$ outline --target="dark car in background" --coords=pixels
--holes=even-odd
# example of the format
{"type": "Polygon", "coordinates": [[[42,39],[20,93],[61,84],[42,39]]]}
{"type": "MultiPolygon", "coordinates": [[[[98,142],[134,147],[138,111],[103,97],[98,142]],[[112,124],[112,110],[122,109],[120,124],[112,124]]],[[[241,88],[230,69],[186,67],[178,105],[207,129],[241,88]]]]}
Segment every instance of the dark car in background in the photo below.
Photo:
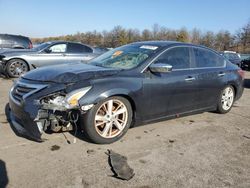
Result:
{"type": "Polygon", "coordinates": [[[240,67],[241,67],[241,59],[239,54],[235,52],[231,51],[225,51],[221,53],[232,63],[240,67]]]}
{"type": "Polygon", "coordinates": [[[132,124],[137,125],[160,120],[208,111],[216,111],[223,114],[229,112],[234,102],[240,98],[243,92],[243,71],[237,66],[231,63],[215,51],[205,47],[185,43],[162,41],[151,41],[134,43],[113,49],[94,59],[87,64],[71,63],[37,69],[23,75],[11,88],[9,101],[11,118],[12,123],[16,128],[36,141],[42,141],[41,134],[48,130],[56,131],[65,130],[81,130],[93,142],[102,144],[114,142],[121,138],[132,124]]]}
{"type": "Polygon", "coordinates": [[[247,58],[243,60],[242,60],[241,64],[241,68],[244,70],[250,70],[250,57],[247,58]]]}
{"type": "Polygon", "coordinates": [[[33,47],[32,44],[31,40],[27,37],[19,35],[2,34],[0,34],[0,49],[4,48],[11,49],[31,49],[33,47]]]}
{"type": "Polygon", "coordinates": [[[59,41],[55,41],[51,42],[46,42],[41,44],[30,50],[8,50],[0,52],[0,67],[4,73],[5,73],[10,77],[18,77],[26,72],[39,67],[54,65],[71,63],[76,62],[81,62],[85,63],[95,57],[99,56],[102,52],[96,51],[91,47],[87,45],[75,42],[59,41]]]}

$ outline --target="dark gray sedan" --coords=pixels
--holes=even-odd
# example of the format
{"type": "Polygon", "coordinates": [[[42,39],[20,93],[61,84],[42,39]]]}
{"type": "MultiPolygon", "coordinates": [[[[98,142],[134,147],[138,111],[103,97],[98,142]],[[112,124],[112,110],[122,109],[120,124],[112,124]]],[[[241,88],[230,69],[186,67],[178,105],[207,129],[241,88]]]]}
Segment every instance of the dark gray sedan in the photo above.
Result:
{"type": "Polygon", "coordinates": [[[53,65],[61,64],[65,64],[75,62],[82,62],[84,63],[100,55],[100,52],[95,51],[95,49],[87,45],[79,43],[62,41],[58,41],[54,42],[49,42],[43,43],[34,48],[30,50],[4,50],[0,51],[0,67],[4,73],[5,73],[10,77],[18,77],[28,71],[34,69],[38,67],[53,65]]]}
{"type": "Polygon", "coordinates": [[[101,144],[107,144],[118,140],[125,134],[129,127],[170,118],[209,111],[216,111],[222,114],[229,112],[235,101],[241,97],[243,92],[244,72],[215,51],[206,47],[190,44],[166,41],[147,41],[134,43],[116,48],[94,59],[87,64],[78,63],[61,66],[46,67],[27,73],[14,83],[9,95],[10,117],[13,126],[33,139],[39,141],[43,141],[42,136],[43,131],[80,130],[92,141],[101,144]]]}

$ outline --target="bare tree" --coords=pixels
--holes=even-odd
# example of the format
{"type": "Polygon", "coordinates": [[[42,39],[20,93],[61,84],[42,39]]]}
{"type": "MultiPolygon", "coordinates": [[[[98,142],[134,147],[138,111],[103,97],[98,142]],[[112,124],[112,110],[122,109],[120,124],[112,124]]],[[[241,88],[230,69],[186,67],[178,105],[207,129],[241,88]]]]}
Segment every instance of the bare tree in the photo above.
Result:
{"type": "Polygon", "coordinates": [[[73,35],[68,35],[55,37],[39,38],[32,39],[33,42],[38,43],[53,40],[58,40],[77,41],[95,46],[106,47],[115,47],[123,45],[129,43],[137,41],[158,40],[175,40],[183,42],[191,42],[195,44],[200,44],[220,51],[229,49],[234,50],[239,52],[250,53],[250,19],[247,24],[238,30],[233,34],[228,31],[222,30],[216,33],[209,31],[201,32],[199,29],[195,28],[190,32],[184,27],[178,30],[168,28],[164,26],[160,26],[159,24],[154,24],[151,29],[145,29],[141,31],[137,29],[126,29],[121,26],[115,26],[112,30],[100,32],[96,31],[82,32],[78,32],[73,35]]]}

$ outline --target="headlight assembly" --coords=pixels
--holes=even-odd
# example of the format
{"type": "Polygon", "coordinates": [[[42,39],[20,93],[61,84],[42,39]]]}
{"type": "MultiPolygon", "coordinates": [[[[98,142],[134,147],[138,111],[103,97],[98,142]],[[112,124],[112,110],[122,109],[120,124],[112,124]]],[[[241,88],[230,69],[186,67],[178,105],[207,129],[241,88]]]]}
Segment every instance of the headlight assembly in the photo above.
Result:
{"type": "Polygon", "coordinates": [[[50,96],[48,96],[42,99],[41,102],[45,108],[46,107],[48,109],[61,109],[59,110],[68,109],[73,109],[79,107],[79,101],[91,88],[91,86],[90,86],[88,87],[87,87],[75,90],[65,95],[61,94],[54,94],[50,96]]]}
{"type": "Polygon", "coordinates": [[[74,91],[66,95],[65,100],[66,104],[68,105],[67,108],[73,108],[77,107],[79,103],[78,104],[79,99],[83,97],[91,88],[91,86],[90,86],[88,87],[87,87],[80,89],[74,91]]]}

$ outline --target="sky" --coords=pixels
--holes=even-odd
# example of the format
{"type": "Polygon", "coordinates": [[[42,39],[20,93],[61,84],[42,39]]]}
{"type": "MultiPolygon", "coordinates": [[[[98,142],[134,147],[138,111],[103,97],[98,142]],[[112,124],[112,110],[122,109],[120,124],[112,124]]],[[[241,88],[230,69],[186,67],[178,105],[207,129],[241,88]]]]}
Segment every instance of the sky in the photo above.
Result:
{"type": "Polygon", "coordinates": [[[0,0],[0,33],[20,34],[30,37],[40,37],[57,36],[69,34],[74,34],[78,32],[111,30],[115,26],[119,25],[125,28],[130,28],[142,30],[145,29],[151,29],[154,24],[158,24],[173,29],[178,29],[185,27],[189,30],[197,28],[203,31],[212,31],[217,32],[221,30],[227,30],[233,33],[250,21],[250,0],[0,0]]]}

